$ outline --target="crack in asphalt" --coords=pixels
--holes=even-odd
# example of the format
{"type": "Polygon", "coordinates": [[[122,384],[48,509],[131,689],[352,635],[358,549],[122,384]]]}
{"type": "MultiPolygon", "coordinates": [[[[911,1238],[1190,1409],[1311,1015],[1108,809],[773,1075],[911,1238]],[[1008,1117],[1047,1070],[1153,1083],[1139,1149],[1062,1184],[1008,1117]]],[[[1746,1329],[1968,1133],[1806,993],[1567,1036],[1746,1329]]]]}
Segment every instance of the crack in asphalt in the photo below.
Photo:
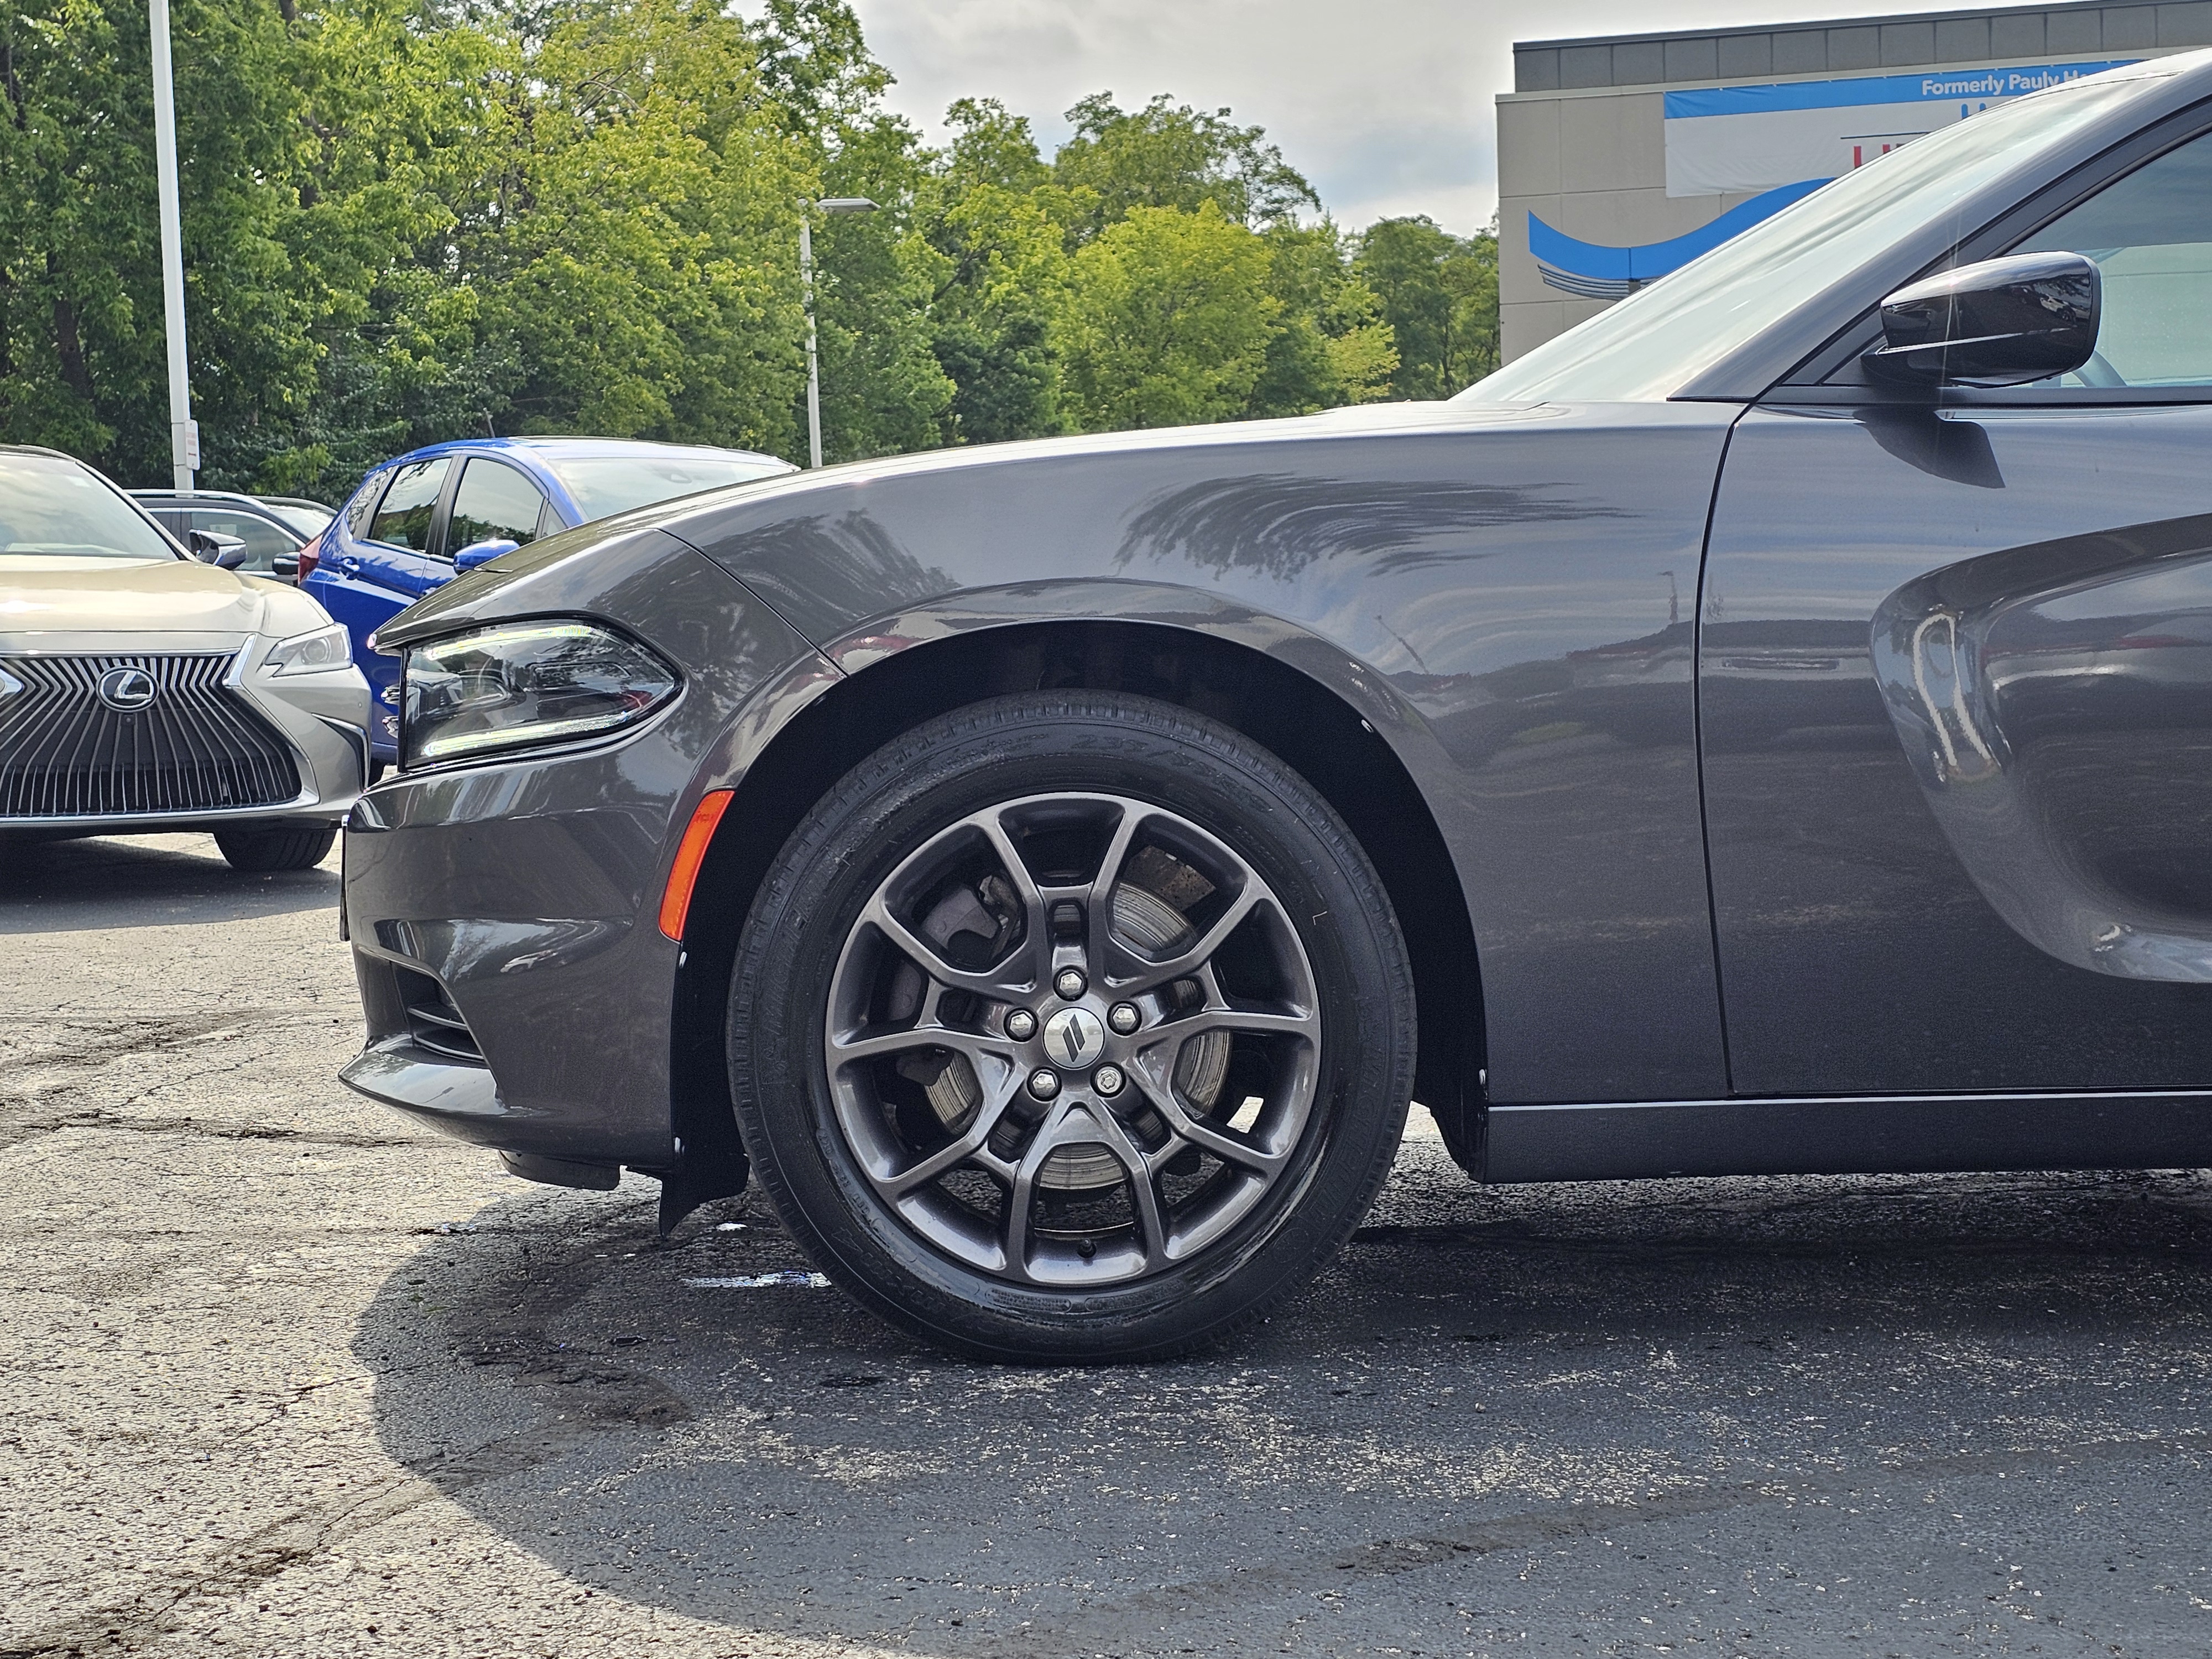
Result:
{"type": "MultiPolygon", "coordinates": [[[[528,1290],[515,1310],[522,1322],[480,1338],[477,1346],[457,1356],[478,1365],[515,1366],[515,1382],[542,1407],[543,1417],[525,1429],[465,1449],[410,1461],[367,1491],[295,1509],[262,1527],[196,1573],[147,1589],[131,1598],[36,1629],[0,1650],[0,1659],[82,1659],[157,1651],[177,1630],[163,1622],[190,1601],[233,1593],[315,1559],[335,1546],[429,1501],[535,1469],[603,1433],[665,1427],[692,1419],[690,1404],[658,1376],[579,1354],[546,1334],[590,1288],[600,1240],[588,1235],[574,1242],[568,1258],[533,1261],[528,1290]]],[[[371,1380],[380,1382],[396,1373],[380,1370],[371,1380]]]]}
{"type": "MultiPolygon", "coordinates": [[[[0,1050],[15,1077],[46,1073],[54,1080],[33,1092],[0,1091],[0,1150],[47,1134],[73,1128],[184,1134],[231,1139],[265,1139],[357,1148],[395,1147],[424,1143],[422,1136],[386,1136],[172,1115],[133,1115],[122,1109],[147,1098],[145,1089],[104,1103],[80,1103],[99,1088],[94,1075],[132,1057],[167,1054],[192,1046],[284,1028],[322,1025],[331,1016],[304,1015],[295,1010],[229,1008],[192,1014],[153,1016],[0,1017],[0,1050]],[[20,1032],[33,1032],[39,1041],[26,1045],[20,1032]]],[[[252,1054],[203,1069],[161,1077],[160,1087],[171,1088],[224,1071],[243,1071],[262,1057],[252,1054]]]]}
{"type": "Polygon", "coordinates": [[[289,1127],[198,1119],[190,1116],[129,1116],[103,1107],[39,1113],[36,1109],[43,1103],[36,1098],[0,1094],[0,1150],[38,1137],[70,1129],[87,1129],[150,1134],[178,1134],[230,1140],[263,1140],[354,1148],[390,1148],[432,1144],[428,1137],[384,1137],[353,1132],[300,1129],[289,1127]]]}

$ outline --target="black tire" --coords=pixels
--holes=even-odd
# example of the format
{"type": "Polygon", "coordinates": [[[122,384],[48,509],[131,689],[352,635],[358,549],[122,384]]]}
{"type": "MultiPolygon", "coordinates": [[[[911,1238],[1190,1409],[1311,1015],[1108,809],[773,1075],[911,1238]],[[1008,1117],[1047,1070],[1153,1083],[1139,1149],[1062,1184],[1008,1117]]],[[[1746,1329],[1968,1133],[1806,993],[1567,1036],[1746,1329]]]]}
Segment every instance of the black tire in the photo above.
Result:
{"type": "MultiPolygon", "coordinates": [[[[727,1032],[732,1099],[751,1163],[803,1249],[836,1283],[885,1318],[933,1343],[988,1360],[1068,1363],[1169,1358],[1221,1340],[1304,1285],[1364,1218],[1400,1144],[1415,1062],[1414,999],[1403,939],[1379,878],[1346,825],[1301,777],[1234,730],[1171,705],[1119,694],[1067,691],[1000,697],[933,720],[884,746],[831,788],[789,839],[761,885],[743,931],[731,986],[727,1032]],[[1173,1255],[1167,1176],[1199,1168],[1220,1134],[1160,1152],[1159,1178],[1144,1177],[1152,1209],[1127,1230],[1138,1275],[1106,1285],[1036,1283],[1026,1250],[1070,1249],[1091,1264],[1095,1243],[1030,1220],[1072,1195],[1048,1189],[1055,1158],[1104,1155],[1103,1145],[1021,1158],[1033,1205],[996,1175],[1005,1260],[1022,1260],[1018,1283],[940,1249],[902,1216],[853,1143],[852,1068],[884,1064],[874,1056],[832,1069],[830,1009],[890,881],[957,832],[964,817],[1059,809],[1060,795],[1208,838],[1266,897],[1267,944],[1306,965],[1303,1036],[1249,1037],[1249,1042],[1298,1044],[1297,1065],[1261,1059],[1261,1076],[1298,1074],[1305,1105],[1297,1117],[1204,1118],[1182,1094],[1185,1038],[1173,1035],[1195,979],[1163,986],[1153,1055],[1167,1054],[1185,1130],[1268,1133],[1276,1174],[1257,1174],[1216,1158],[1198,1192],[1260,1193],[1182,1258],[1173,1255]]],[[[1231,945],[1244,961],[1261,947],[1210,925],[1184,961],[1209,942],[1203,1014],[1220,1007],[1225,1026],[1245,1016],[1227,1007],[1231,945]]],[[[1100,1075],[1071,1076],[1064,1120],[1147,1110],[1133,1101],[1160,1078],[1109,1103],[1100,1075]]],[[[1121,885],[1136,865],[1116,862],[1091,890],[1094,909],[1121,927],[1121,885]]],[[[1127,1182],[1121,1196],[1135,1209],[1143,1143],[1133,1127],[1113,1132],[1127,1182]]],[[[1063,971],[1054,949],[1119,949],[1066,943],[1064,910],[1038,946],[1045,979],[1063,971]]],[[[1038,1109],[1012,1083],[1000,1121],[1038,1109]]],[[[898,974],[908,959],[881,929],[870,936],[898,974]]],[[[1261,927],[1256,907],[1242,921],[1218,911],[1220,928],[1261,927]]],[[[1004,1016],[983,1042],[1028,1028],[1004,1016]]],[[[1246,1096],[1237,1115],[1275,1109],[1246,1096]]],[[[1031,897],[1054,884],[1030,871],[1031,897]]],[[[1005,960],[1030,949],[1020,929],[1005,960]]]]}
{"type": "Polygon", "coordinates": [[[216,830],[214,836],[220,851],[233,869],[242,872],[260,873],[312,868],[327,857],[338,833],[336,825],[316,827],[216,830]]]}

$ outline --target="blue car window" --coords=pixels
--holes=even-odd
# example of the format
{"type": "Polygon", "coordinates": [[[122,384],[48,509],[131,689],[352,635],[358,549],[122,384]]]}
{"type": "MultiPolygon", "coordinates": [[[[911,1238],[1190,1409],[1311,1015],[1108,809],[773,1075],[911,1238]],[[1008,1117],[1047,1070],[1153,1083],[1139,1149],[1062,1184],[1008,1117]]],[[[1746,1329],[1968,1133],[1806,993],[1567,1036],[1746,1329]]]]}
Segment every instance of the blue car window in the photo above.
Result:
{"type": "Polygon", "coordinates": [[[447,457],[405,465],[397,471],[370,524],[369,539],[419,553],[428,551],[433,515],[450,463],[447,457]]]}
{"type": "Polygon", "coordinates": [[[372,512],[390,477],[388,471],[372,475],[344,507],[343,512],[347,530],[355,538],[366,537],[372,512]]]}
{"type": "Polygon", "coordinates": [[[535,540],[545,501],[535,484],[519,471],[497,461],[478,457],[467,460],[453,501],[446,544],[448,551],[456,551],[477,543],[496,539],[510,540],[520,545],[535,540]]]}
{"type": "Polygon", "coordinates": [[[656,455],[550,457],[546,464],[568,491],[586,522],[624,511],[787,471],[784,463],[765,455],[675,451],[656,455]]]}

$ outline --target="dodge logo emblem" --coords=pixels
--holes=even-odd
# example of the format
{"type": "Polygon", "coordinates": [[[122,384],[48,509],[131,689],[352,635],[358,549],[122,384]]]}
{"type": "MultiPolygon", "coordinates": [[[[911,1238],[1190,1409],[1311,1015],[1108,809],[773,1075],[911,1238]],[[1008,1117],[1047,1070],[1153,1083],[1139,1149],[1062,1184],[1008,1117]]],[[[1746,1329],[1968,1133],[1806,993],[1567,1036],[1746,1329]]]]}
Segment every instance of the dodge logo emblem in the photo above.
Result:
{"type": "Polygon", "coordinates": [[[1065,1009],[1054,1014],[1045,1024],[1043,1047],[1055,1065],[1066,1068],[1080,1068],[1088,1066],[1103,1054],[1105,1045],[1105,1027],[1096,1015],[1085,1009],[1065,1009]]]}
{"type": "Polygon", "coordinates": [[[137,712],[149,707],[155,698],[157,688],[153,678],[141,668],[116,666],[103,673],[97,684],[97,694],[103,705],[119,712],[137,712]]]}

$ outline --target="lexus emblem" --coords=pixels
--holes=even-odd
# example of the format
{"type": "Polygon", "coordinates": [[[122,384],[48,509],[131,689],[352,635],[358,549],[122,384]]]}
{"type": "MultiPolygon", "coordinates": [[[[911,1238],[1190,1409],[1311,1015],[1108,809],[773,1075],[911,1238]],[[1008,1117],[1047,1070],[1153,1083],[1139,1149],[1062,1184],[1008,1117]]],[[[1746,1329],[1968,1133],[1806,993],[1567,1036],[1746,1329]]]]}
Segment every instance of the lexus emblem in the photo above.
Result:
{"type": "Polygon", "coordinates": [[[112,668],[103,673],[97,683],[97,695],[102,704],[118,712],[137,712],[147,708],[155,700],[158,688],[152,676],[142,669],[126,666],[112,668]]]}
{"type": "Polygon", "coordinates": [[[1043,1045],[1048,1055],[1055,1065],[1066,1069],[1079,1069],[1089,1066],[1103,1054],[1106,1033],[1103,1024],[1096,1015],[1083,1008],[1065,1009],[1053,1015],[1044,1027],[1043,1045]]]}

